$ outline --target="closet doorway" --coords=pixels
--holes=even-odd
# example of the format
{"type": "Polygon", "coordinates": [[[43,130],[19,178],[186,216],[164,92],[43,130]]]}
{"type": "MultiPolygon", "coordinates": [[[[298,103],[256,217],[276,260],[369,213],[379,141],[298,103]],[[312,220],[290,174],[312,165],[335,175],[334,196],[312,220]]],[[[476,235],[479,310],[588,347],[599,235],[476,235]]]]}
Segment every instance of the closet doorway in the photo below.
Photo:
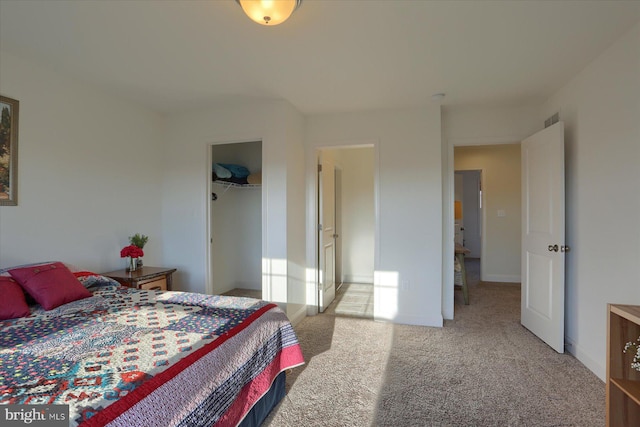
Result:
{"type": "Polygon", "coordinates": [[[262,193],[261,189],[262,153],[262,141],[211,145],[211,173],[210,240],[210,270],[213,294],[262,298],[262,193]]]}
{"type": "Polygon", "coordinates": [[[318,206],[319,229],[317,253],[319,270],[332,275],[331,279],[320,274],[319,291],[319,311],[340,315],[373,318],[374,289],[373,285],[374,273],[376,216],[375,211],[375,150],[373,146],[350,146],[348,147],[326,148],[318,150],[318,165],[322,165],[322,169],[318,171],[318,183],[329,182],[332,186],[331,191],[323,191],[321,185],[318,186],[318,206]],[[327,242],[328,236],[320,236],[325,227],[320,210],[324,206],[332,206],[335,210],[333,231],[328,235],[333,236],[333,242],[327,242]],[[322,180],[322,173],[331,173],[331,180],[322,180]],[[333,252],[336,260],[326,260],[327,254],[333,252]],[[333,201],[321,200],[326,196],[333,197],[333,201]],[[333,245],[333,251],[326,251],[326,247],[333,245]],[[324,297],[335,294],[335,299],[324,297]],[[333,263],[332,268],[322,268],[333,263]]]}

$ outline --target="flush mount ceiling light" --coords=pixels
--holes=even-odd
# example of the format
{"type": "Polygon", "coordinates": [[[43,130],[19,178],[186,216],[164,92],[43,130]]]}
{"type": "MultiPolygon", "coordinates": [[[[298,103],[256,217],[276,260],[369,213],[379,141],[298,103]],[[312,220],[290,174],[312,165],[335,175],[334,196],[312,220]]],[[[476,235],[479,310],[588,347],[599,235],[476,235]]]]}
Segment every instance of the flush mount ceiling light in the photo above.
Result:
{"type": "Polygon", "coordinates": [[[240,5],[247,16],[254,21],[262,25],[271,26],[277,25],[287,20],[291,15],[301,4],[303,0],[235,0],[240,5]]]}

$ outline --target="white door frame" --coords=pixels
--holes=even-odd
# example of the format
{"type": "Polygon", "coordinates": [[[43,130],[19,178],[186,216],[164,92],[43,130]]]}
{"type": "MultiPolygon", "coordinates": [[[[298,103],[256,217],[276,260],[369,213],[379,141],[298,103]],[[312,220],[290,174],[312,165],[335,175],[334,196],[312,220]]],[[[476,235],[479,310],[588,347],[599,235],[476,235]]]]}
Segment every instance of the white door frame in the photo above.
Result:
{"type": "MultiPolygon", "coordinates": [[[[220,145],[253,142],[262,142],[261,149],[261,156],[262,170],[264,173],[265,145],[262,137],[215,141],[206,143],[206,156],[205,160],[206,164],[206,175],[205,212],[205,231],[206,235],[205,248],[205,290],[207,294],[212,295],[214,290],[213,279],[213,272],[211,267],[212,249],[212,240],[211,217],[212,213],[211,209],[212,193],[214,189],[212,181],[212,166],[213,146],[220,145]]],[[[261,255],[264,260],[267,246],[267,204],[268,194],[265,190],[265,183],[264,178],[266,174],[262,173],[263,181],[260,189],[261,193],[261,230],[262,246],[261,255]]],[[[263,262],[262,281],[262,299],[266,300],[270,300],[271,294],[271,289],[265,285],[265,273],[263,262]]]]}
{"type": "MultiPolygon", "coordinates": [[[[319,313],[318,307],[319,283],[318,248],[318,234],[317,230],[318,220],[318,176],[317,169],[318,159],[321,151],[327,149],[374,148],[374,216],[375,220],[374,243],[374,272],[379,269],[379,238],[380,234],[379,221],[379,140],[356,140],[354,141],[344,141],[308,147],[306,157],[307,187],[306,191],[307,197],[307,210],[306,219],[307,231],[306,235],[307,249],[307,267],[306,282],[307,286],[306,293],[307,315],[315,315],[319,313]]],[[[375,317],[375,304],[374,306],[374,319],[375,317]]]]}

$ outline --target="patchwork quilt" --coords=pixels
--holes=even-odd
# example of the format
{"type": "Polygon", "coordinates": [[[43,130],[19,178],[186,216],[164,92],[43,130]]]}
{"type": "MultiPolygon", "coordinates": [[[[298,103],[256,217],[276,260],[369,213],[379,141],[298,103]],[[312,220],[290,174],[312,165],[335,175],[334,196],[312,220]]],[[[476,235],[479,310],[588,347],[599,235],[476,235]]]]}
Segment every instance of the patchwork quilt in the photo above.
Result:
{"type": "Polygon", "coordinates": [[[189,426],[236,425],[268,390],[278,373],[304,363],[295,333],[285,314],[275,305],[256,299],[205,295],[192,293],[139,290],[123,287],[113,280],[97,275],[88,275],[78,278],[95,296],[63,305],[50,311],[34,306],[31,316],[0,322],[0,404],[69,404],[70,426],[189,426]]]}

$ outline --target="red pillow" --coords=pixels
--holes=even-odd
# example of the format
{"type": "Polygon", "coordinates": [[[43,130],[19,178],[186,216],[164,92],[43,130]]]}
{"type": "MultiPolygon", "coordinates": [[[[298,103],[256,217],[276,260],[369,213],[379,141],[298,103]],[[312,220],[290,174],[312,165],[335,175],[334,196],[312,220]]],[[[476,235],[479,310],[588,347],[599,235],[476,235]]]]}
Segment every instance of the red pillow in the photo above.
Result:
{"type": "Polygon", "coordinates": [[[10,277],[6,276],[0,276],[0,294],[3,296],[0,299],[0,320],[6,320],[16,318],[30,316],[30,310],[26,302],[24,292],[18,283],[10,277]]]}
{"type": "Polygon", "coordinates": [[[92,295],[69,270],[63,263],[59,262],[49,264],[19,268],[9,270],[9,274],[20,284],[24,290],[28,293],[47,311],[67,303],[92,296],[92,295]]]}

